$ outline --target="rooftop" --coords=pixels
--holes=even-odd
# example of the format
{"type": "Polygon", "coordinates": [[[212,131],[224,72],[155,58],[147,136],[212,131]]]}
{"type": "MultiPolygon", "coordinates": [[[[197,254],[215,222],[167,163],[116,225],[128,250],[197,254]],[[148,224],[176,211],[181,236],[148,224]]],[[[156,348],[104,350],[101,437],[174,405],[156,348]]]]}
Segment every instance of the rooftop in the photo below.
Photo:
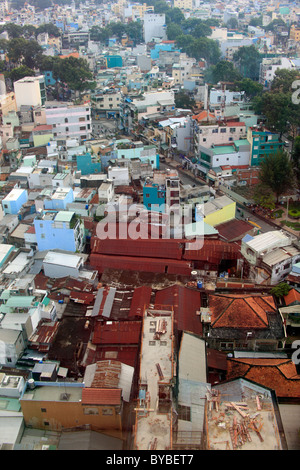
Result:
{"type": "Polygon", "coordinates": [[[34,389],[27,388],[21,400],[26,400],[42,402],[48,401],[63,402],[82,402],[82,392],[84,384],[80,384],[76,386],[69,386],[64,383],[59,384],[55,382],[56,386],[48,386],[44,385],[40,386],[37,385],[34,389]]]}
{"type": "Polygon", "coordinates": [[[276,413],[271,390],[244,379],[239,379],[223,383],[213,387],[211,393],[207,393],[208,413],[207,431],[208,449],[213,450],[283,450],[279,432],[279,426],[277,422],[276,413]]]}
{"type": "Polygon", "coordinates": [[[171,311],[152,311],[145,312],[143,324],[143,335],[141,348],[140,365],[140,380],[139,397],[137,402],[136,413],[135,446],[136,450],[146,450],[151,449],[164,450],[171,448],[171,428],[172,424],[170,416],[170,402],[162,400],[163,394],[169,396],[171,387],[171,382],[173,375],[173,316],[171,311]]]}

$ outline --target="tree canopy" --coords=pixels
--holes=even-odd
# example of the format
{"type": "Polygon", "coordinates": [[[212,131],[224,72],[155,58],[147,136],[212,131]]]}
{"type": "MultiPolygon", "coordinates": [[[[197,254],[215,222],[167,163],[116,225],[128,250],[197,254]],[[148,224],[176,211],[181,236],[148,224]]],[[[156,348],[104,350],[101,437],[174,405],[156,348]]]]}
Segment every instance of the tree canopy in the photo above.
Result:
{"type": "Polygon", "coordinates": [[[258,80],[259,76],[259,69],[262,58],[260,54],[257,50],[254,45],[249,46],[242,46],[234,53],[233,58],[234,63],[237,68],[240,72],[245,78],[249,78],[253,80],[258,80]]]}
{"type": "Polygon", "coordinates": [[[255,112],[258,114],[263,114],[267,119],[267,125],[271,131],[277,132],[281,134],[288,133],[292,136],[292,138],[296,136],[300,125],[300,112],[299,105],[294,103],[292,99],[292,83],[296,80],[300,72],[291,70],[282,69],[275,72],[275,77],[271,85],[271,89],[255,97],[253,101],[255,112]]]}
{"type": "Polygon", "coordinates": [[[269,154],[261,161],[259,173],[259,179],[262,184],[268,187],[273,191],[276,196],[276,200],[278,203],[279,196],[283,194],[290,188],[294,185],[293,167],[288,155],[285,151],[278,151],[274,154],[269,154]]]}

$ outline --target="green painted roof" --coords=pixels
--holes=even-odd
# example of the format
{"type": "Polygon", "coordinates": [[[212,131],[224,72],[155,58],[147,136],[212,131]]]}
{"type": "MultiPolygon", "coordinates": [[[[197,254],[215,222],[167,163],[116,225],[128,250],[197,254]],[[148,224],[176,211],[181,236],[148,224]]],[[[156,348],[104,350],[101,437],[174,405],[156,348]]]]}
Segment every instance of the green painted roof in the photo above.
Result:
{"type": "Polygon", "coordinates": [[[250,145],[248,140],[246,139],[242,139],[234,141],[234,143],[237,147],[239,146],[246,145],[250,145]]]}
{"type": "Polygon", "coordinates": [[[185,235],[188,237],[205,235],[209,235],[218,234],[218,232],[215,228],[203,221],[187,224],[185,226],[185,235]]]}
{"type": "Polygon", "coordinates": [[[225,154],[231,153],[235,151],[233,146],[222,146],[218,147],[214,147],[212,150],[214,155],[225,154]]]}
{"type": "Polygon", "coordinates": [[[27,308],[31,306],[35,298],[35,296],[11,296],[7,301],[5,305],[8,307],[25,308],[27,308]]]}
{"type": "Polygon", "coordinates": [[[59,211],[55,218],[55,221],[68,222],[70,222],[74,214],[74,212],[68,211],[59,211]]]}

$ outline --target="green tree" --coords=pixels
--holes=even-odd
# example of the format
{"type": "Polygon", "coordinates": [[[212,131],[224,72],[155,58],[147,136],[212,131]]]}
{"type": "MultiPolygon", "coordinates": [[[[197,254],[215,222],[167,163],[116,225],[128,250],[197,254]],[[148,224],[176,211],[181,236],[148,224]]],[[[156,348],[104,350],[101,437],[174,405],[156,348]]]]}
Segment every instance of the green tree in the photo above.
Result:
{"type": "Polygon", "coordinates": [[[262,59],[259,53],[256,49],[252,44],[251,46],[243,46],[236,51],[233,56],[233,60],[235,65],[240,72],[244,77],[252,79],[257,81],[259,77],[259,69],[262,59]]]}
{"type": "Polygon", "coordinates": [[[193,109],[193,108],[195,105],[195,101],[190,95],[187,91],[183,90],[184,91],[177,92],[175,95],[175,104],[177,108],[188,109],[193,109]]]}
{"type": "Polygon", "coordinates": [[[295,138],[291,156],[294,172],[296,178],[298,189],[300,189],[300,135],[295,138]]]}
{"type": "Polygon", "coordinates": [[[212,75],[211,76],[214,84],[215,84],[221,81],[234,82],[242,79],[242,77],[238,70],[234,67],[233,63],[225,60],[221,60],[216,63],[217,64],[211,67],[211,71],[212,75]]]}
{"type": "Polygon", "coordinates": [[[61,32],[59,28],[55,25],[52,23],[45,23],[35,29],[35,34],[36,38],[39,34],[47,32],[49,35],[50,36],[59,37],[61,36],[61,32]]]}
{"type": "Polygon", "coordinates": [[[178,36],[182,35],[182,29],[179,25],[174,23],[171,23],[167,25],[167,36],[168,40],[175,40],[179,37],[178,36]]]}
{"type": "Polygon", "coordinates": [[[270,191],[270,187],[265,184],[261,183],[255,186],[254,195],[254,201],[261,206],[266,209],[267,209],[271,210],[275,208],[275,204],[276,200],[274,193],[270,191]]]}
{"type": "Polygon", "coordinates": [[[8,33],[9,39],[19,38],[22,37],[23,33],[23,27],[14,23],[8,23],[4,25],[3,24],[0,28],[0,31],[1,33],[5,31],[8,33]]]}
{"type": "Polygon", "coordinates": [[[20,65],[22,66],[13,69],[9,74],[9,78],[10,78],[12,82],[14,82],[28,76],[35,76],[35,72],[30,68],[25,65],[20,65]]]}
{"type": "Polygon", "coordinates": [[[293,187],[294,183],[293,167],[291,162],[287,153],[279,150],[274,154],[269,154],[261,161],[259,173],[259,179],[262,184],[270,188],[274,193],[276,197],[276,201],[278,204],[279,196],[285,193],[289,188],[293,187]]]}
{"type": "Polygon", "coordinates": [[[270,293],[278,298],[286,296],[289,292],[291,288],[290,285],[284,282],[282,282],[277,285],[273,287],[270,291],[270,293]]]}
{"type": "Polygon", "coordinates": [[[182,12],[179,8],[173,8],[166,11],[166,24],[175,24],[179,25],[184,22],[185,18],[183,13],[182,12]]]}
{"type": "Polygon", "coordinates": [[[227,28],[234,30],[238,29],[238,20],[235,18],[230,18],[226,24],[227,28]]]}
{"type": "Polygon", "coordinates": [[[249,23],[250,26],[257,27],[262,27],[263,25],[262,19],[263,21],[262,14],[261,16],[252,18],[251,19],[249,23]]]}
{"type": "Polygon", "coordinates": [[[89,90],[95,88],[95,83],[93,80],[93,75],[89,68],[88,64],[85,60],[81,58],[67,57],[67,58],[59,60],[53,63],[53,72],[54,78],[62,82],[67,84],[70,89],[78,93],[79,95],[86,90],[89,90]]]}
{"type": "Polygon", "coordinates": [[[131,22],[127,24],[125,29],[126,33],[127,34],[129,39],[132,40],[135,45],[140,44],[143,40],[143,30],[142,23],[137,21],[135,22],[131,22]]]}
{"type": "Polygon", "coordinates": [[[234,90],[237,91],[244,91],[247,97],[251,100],[257,96],[261,96],[263,92],[263,85],[257,82],[252,80],[249,78],[241,78],[243,79],[236,80],[234,84],[234,90]]]}

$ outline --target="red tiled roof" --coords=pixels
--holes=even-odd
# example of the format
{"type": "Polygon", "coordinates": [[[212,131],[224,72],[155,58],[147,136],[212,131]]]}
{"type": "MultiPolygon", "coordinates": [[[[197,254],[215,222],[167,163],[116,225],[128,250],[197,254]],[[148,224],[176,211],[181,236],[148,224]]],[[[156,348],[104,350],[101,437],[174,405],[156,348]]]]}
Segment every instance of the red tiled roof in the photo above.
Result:
{"type": "Polygon", "coordinates": [[[285,296],[284,297],[285,302],[286,306],[287,306],[295,302],[299,302],[300,304],[300,293],[295,289],[291,289],[287,295],[285,296]]]}
{"type": "Polygon", "coordinates": [[[282,398],[286,397],[293,398],[300,398],[300,376],[297,372],[295,364],[289,359],[280,359],[242,358],[228,359],[227,379],[233,379],[238,377],[242,377],[274,390],[278,398],[282,398]]]}
{"type": "Polygon", "coordinates": [[[226,126],[236,127],[240,127],[245,126],[245,122],[233,121],[227,121],[226,124],[226,126]]]}
{"type": "Polygon", "coordinates": [[[209,295],[209,308],[211,312],[211,326],[214,328],[226,327],[237,328],[268,328],[268,323],[267,312],[275,311],[275,307],[272,306],[270,299],[264,300],[264,296],[227,295],[217,294],[209,295]]]}
{"type": "Polygon", "coordinates": [[[39,125],[34,128],[32,132],[45,131],[53,130],[52,129],[52,125],[39,125]]]}
{"type": "Polygon", "coordinates": [[[121,401],[121,397],[122,389],[113,389],[91,388],[83,388],[82,393],[82,404],[97,405],[120,405],[121,401]]]}
{"type": "Polygon", "coordinates": [[[26,233],[30,234],[34,234],[35,232],[35,227],[34,226],[30,226],[26,232],[26,233]]]}
{"type": "Polygon", "coordinates": [[[199,121],[203,121],[207,120],[207,116],[208,117],[212,120],[216,120],[216,119],[215,115],[211,113],[207,113],[207,111],[203,111],[196,115],[193,115],[192,118],[193,119],[197,120],[199,123],[199,121]]]}

